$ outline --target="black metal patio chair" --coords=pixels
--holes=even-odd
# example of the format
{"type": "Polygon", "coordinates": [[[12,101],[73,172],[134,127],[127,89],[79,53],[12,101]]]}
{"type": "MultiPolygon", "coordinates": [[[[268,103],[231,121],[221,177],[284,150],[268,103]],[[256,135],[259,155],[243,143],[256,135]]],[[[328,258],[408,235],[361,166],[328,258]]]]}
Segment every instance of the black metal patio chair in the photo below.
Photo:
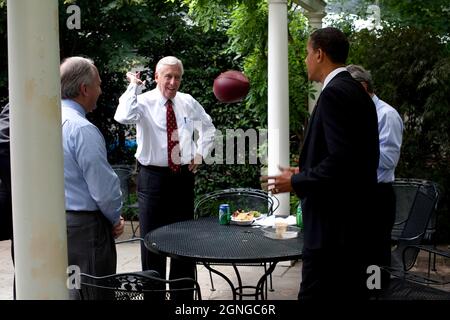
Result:
{"type": "Polygon", "coordinates": [[[384,267],[390,273],[395,276],[417,282],[425,283],[429,280],[408,271],[415,265],[418,254],[420,250],[417,246],[422,244],[424,238],[431,218],[435,213],[439,198],[439,190],[436,183],[429,181],[411,181],[409,184],[404,182],[398,184],[394,184],[394,191],[396,192],[397,204],[404,202],[403,195],[408,195],[408,199],[411,201],[409,213],[404,221],[404,226],[391,255],[391,267],[384,267]],[[411,191],[404,193],[406,188],[411,191]]]}
{"type": "MultiPolygon", "coordinates": [[[[396,178],[393,184],[396,197],[396,215],[394,224],[391,235],[392,240],[396,241],[401,235],[410,214],[412,205],[419,189],[424,184],[428,184],[431,182],[424,180],[418,179],[396,178]]],[[[424,238],[427,240],[431,240],[436,230],[437,218],[434,211],[428,223],[424,238]]]]}
{"type": "MultiPolygon", "coordinates": [[[[392,261],[390,267],[383,266],[382,269],[389,273],[391,277],[389,285],[377,299],[384,300],[450,300],[450,292],[430,285],[450,283],[436,281],[430,277],[429,269],[427,277],[409,271],[415,264],[420,250],[426,250],[430,246],[423,246],[422,243],[430,227],[430,220],[434,216],[439,200],[439,189],[436,183],[430,181],[413,179],[401,179],[394,182],[394,190],[396,194],[397,210],[397,226],[402,225],[400,236],[393,237],[397,242],[391,256],[392,261]]],[[[430,269],[430,260],[428,267],[430,269]]]]}
{"type": "Polygon", "coordinates": [[[123,211],[130,222],[132,230],[132,238],[135,238],[137,232],[139,228],[139,222],[135,221],[138,215],[138,202],[133,200],[132,195],[132,189],[131,187],[132,183],[132,179],[134,175],[134,171],[133,166],[129,165],[113,165],[112,167],[115,172],[118,176],[120,181],[120,185],[122,193],[123,211]]]}
{"type": "Polygon", "coordinates": [[[422,283],[444,285],[450,283],[450,277],[436,278],[431,278],[431,264],[432,266],[431,258],[433,254],[433,271],[437,271],[435,264],[436,262],[436,257],[440,257],[444,259],[450,259],[450,250],[446,250],[440,249],[433,245],[412,245],[407,247],[410,250],[416,250],[423,251],[428,253],[428,266],[427,277],[422,277],[421,281],[422,283]]]}
{"type": "Polygon", "coordinates": [[[388,289],[383,292],[380,296],[378,296],[377,300],[450,300],[450,292],[415,282],[407,279],[401,278],[395,276],[390,282],[388,289]]]}
{"type": "Polygon", "coordinates": [[[147,299],[156,300],[153,298],[164,300],[173,300],[173,295],[178,295],[181,293],[191,293],[195,296],[197,300],[202,300],[200,287],[196,280],[189,278],[182,278],[171,280],[167,280],[160,278],[159,273],[154,270],[146,270],[148,271],[136,272],[122,273],[98,277],[82,273],[80,276],[80,281],[81,287],[79,291],[81,300],[142,300],[147,299]]]}
{"type": "Polygon", "coordinates": [[[198,198],[195,204],[194,211],[194,218],[213,216],[218,216],[219,206],[224,203],[229,204],[231,213],[239,209],[248,210],[255,210],[263,214],[271,215],[279,207],[279,202],[277,198],[268,194],[268,193],[262,190],[247,188],[229,188],[231,189],[218,190],[204,195],[198,198]]]}
{"type": "MultiPolygon", "coordinates": [[[[218,216],[219,208],[220,204],[229,204],[231,214],[232,213],[239,209],[246,211],[254,210],[266,215],[272,215],[279,205],[279,200],[265,191],[251,188],[229,188],[231,189],[218,190],[204,195],[198,198],[195,204],[194,211],[194,218],[197,219],[203,217],[218,216]]],[[[245,264],[242,266],[263,266],[265,271],[267,271],[267,263],[261,264],[245,264]]],[[[210,272],[211,291],[215,291],[214,284],[211,271],[210,272]]],[[[270,290],[273,291],[272,276],[271,274],[269,278],[270,286],[270,290]]],[[[267,294],[267,282],[265,288],[267,294]]],[[[225,265],[223,264],[217,263],[217,265],[225,265]]]]}

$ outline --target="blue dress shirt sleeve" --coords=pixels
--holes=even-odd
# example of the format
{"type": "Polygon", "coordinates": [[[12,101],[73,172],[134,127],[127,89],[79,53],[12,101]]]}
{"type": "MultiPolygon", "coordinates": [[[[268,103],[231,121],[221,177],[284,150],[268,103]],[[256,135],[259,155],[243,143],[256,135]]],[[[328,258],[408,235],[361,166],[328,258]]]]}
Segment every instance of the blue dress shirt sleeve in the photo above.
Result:
{"type": "Polygon", "coordinates": [[[120,188],[120,183],[119,179],[107,161],[107,156],[104,138],[95,126],[81,126],[74,134],[74,156],[80,168],[92,198],[96,203],[101,211],[114,226],[120,221],[120,213],[122,205],[122,200],[120,188]]]}
{"type": "Polygon", "coordinates": [[[384,183],[388,183],[395,180],[395,169],[399,161],[401,149],[403,129],[403,122],[398,112],[391,106],[379,98],[374,94],[372,98],[376,106],[378,121],[379,140],[380,156],[378,170],[377,169],[378,182],[384,183]]]}
{"type": "Polygon", "coordinates": [[[403,127],[401,119],[395,111],[386,111],[379,120],[379,130],[380,152],[380,158],[379,167],[385,169],[389,169],[393,170],[397,165],[399,160],[402,141],[402,133],[403,127]]]}

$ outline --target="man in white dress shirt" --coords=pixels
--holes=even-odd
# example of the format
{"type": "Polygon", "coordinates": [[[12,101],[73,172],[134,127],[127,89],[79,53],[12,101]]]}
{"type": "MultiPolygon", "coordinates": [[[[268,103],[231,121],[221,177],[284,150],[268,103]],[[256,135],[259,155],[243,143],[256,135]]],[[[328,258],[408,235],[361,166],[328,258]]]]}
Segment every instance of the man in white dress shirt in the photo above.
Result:
{"type": "MultiPolygon", "coordinates": [[[[182,62],[174,56],[163,57],[157,64],[155,74],[156,88],[142,94],[138,94],[143,83],[139,78],[139,74],[127,73],[127,78],[130,83],[126,91],[120,98],[114,119],[123,124],[136,124],[137,138],[137,150],[135,156],[138,162],[138,193],[139,215],[141,238],[153,229],[178,221],[192,219],[194,207],[194,175],[198,166],[206,156],[212,147],[214,139],[215,129],[210,116],[206,113],[203,107],[189,94],[178,92],[184,71],[182,62]],[[198,131],[198,141],[193,141],[194,131],[198,131]]],[[[151,253],[141,244],[141,258],[143,270],[152,269],[158,271],[164,278],[166,273],[166,259],[158,255],[151,253]]],[[[194,277],[195,264],[172,259],[169,278],[194,277]]],[[[191,299],[193,295],[185,296],[180,295],[176,298],[191,299]]]]}
{"type": "MultiPolygon", "coordinates": [[[[399,161],[402,141],[403,126],[403,122],[398,112],[391,106],[376,96],[374,92],[374,87],[371,74],[361,66],[357,65],[348,65],[347,69],[355,80],[359,81],[372,99],[376,107],[378,121],[379,141],[380,152],[379,165],[377,170],[378,190],[378,217],[373,221],[379,225],[379,242],[384,244],[384,248],[379,257],[380,265],[389,266],[391,262],[391,234],[393,225],[395,220],[396,206],[395,194],[392,185],[395,179],[395,169],[399,161]]],[[[389,278],[389,274],[384,274],[383,281],[387,282],[389,278]]]]}

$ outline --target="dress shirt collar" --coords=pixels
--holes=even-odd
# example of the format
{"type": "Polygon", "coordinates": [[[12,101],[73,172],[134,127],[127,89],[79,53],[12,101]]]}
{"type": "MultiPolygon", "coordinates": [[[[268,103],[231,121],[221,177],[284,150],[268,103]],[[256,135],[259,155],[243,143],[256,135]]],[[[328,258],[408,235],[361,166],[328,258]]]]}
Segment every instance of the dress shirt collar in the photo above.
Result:
{"type": "Polygon", "coordinates": [[[372,99],[375,105],[377,106],[379,101],[379,98],[374,94],[373,93],[372,99]]]}
{"type": "Polygon", "coordinates": [[[160,92],[159,88],[156,88],[158,97],[158,102],[159,106],[164,107],[165,107],[168,100],[170,100],[172,101],[172,105],[174,108],[175,104],[176,96],[172,99],[168,99],[162,95],[161,90],[160,92]]]}
{"type": "Polygon", "coordinates": [[[73,109],[85,117],[86,116],[86,112],[85,110],[80,104],[73,100],[69,99],[63,99],[62,101],[62,105],[63,107],[67,107],[73,109]]]}
{"type": "Polygon", "coordinates": [[[325,79],[323,84],[322,91],[323,91],[329,82],[339,73],[348,70],[344,67],[338,67],[328,74],[325,79]]]}

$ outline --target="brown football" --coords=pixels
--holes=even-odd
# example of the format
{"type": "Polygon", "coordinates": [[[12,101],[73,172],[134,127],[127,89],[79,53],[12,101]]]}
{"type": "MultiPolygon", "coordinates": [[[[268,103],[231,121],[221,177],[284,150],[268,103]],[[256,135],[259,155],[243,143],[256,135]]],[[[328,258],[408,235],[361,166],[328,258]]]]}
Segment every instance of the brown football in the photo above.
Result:
{"type": "Polygon", "coordinates": [[[242,101],[247,95],[249,91],[250,84],[248,79],[242,72],[234,70],[230,70],[220,74],[214,81],[213,88],[213,92],[217,99],[221,102],[228,103],[232,103],[242,101]]]}

